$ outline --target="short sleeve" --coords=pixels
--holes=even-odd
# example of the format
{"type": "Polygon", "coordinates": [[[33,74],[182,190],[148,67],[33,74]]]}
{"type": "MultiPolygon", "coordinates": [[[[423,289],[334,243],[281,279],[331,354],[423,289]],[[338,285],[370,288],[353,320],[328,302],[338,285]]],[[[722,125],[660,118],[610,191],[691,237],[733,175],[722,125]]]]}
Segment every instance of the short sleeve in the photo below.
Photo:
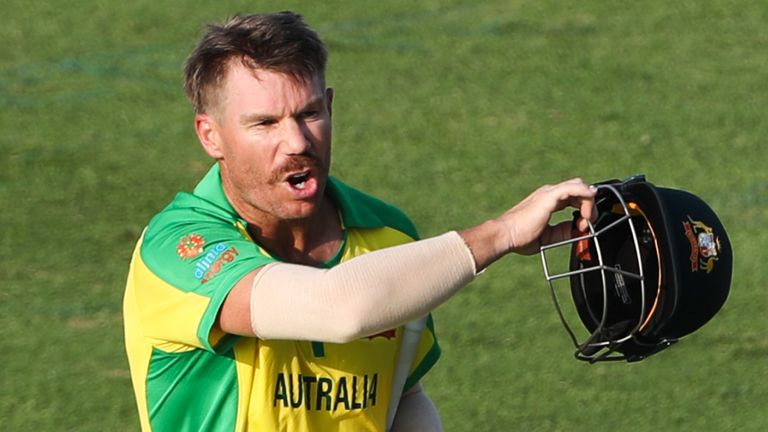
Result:
{"type": "Polygon", "coordinates": [[[215,351],[217,342],[224,336],[215,326],[220,308],[233,286],[248,273],[274,260],[248,237],[244,227],[235,220],[197,209],[181,208],[171,208],[160,213],[149,225],[134,261],[133,276],[133,287],[142,329],[144,336],[155,340],[157,345],[168,343],[172,350],[175,344],[182,344],[175,349],[184,349],[183,345],[215,351]]]}

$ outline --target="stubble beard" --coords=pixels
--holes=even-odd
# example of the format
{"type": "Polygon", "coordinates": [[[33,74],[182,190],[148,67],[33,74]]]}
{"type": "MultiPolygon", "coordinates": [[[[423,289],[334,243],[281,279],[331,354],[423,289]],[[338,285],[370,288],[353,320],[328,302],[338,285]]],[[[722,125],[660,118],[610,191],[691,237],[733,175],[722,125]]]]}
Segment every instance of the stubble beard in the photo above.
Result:
{"type": "Polygon", "coordinates": [[[316,155],[310,153],[292,157],[273,171],[263,184],[267,185],[267,191],[261,192],[255,192],[255,188],[250,188],[249,199],[252,207],[265,216],[270,215],[274,220],[282,222],[292,222],[299,223],[310,219],[316,214],[322,203],[329,173],[329,167],[316,155]],[[313,177],[317,183],[318,189],[316,194],[311,201],[284,199],[286,177],[292,173],[307,170],[311,171],[313,177]],[[263,208],[259,204],[264,198],[263,194],[273,197],[267,208],[263,208]],[[309,209],[305,210],[300,207],[311,206],[309,209]]]}

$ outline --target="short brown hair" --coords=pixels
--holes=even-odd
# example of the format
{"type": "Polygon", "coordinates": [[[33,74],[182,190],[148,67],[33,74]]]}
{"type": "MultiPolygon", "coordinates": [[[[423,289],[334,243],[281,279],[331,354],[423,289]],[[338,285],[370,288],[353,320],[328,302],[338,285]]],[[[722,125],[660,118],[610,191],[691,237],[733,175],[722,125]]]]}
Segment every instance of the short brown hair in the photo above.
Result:
{"type": "Polygon", "coordinates": [[[185,93],[198,113],[207,112],[215,102],[216,91],[223,81],[230,60],[239,59],[245,65],[253,69],[262,69],[286,74],[300,80],[319,78],[324,85],[325,69],[327,58],[327,50],[315,31],[310,28],[298,14],[288,11],[270,14],[256,14],[244,16],[235,16],[222,25],[208,25],[208,31],[186,61],[185,68],[185,93]]]}

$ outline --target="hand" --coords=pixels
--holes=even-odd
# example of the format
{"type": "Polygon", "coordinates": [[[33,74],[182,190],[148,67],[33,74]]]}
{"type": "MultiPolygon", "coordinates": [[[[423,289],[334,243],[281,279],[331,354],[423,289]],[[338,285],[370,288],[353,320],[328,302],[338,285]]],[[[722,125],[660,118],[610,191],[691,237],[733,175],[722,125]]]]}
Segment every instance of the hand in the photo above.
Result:
{"type": "Polygon", "coordinates": [[[552,214],[568,207],[573,207],[579,210],[582,217],[577,223],[577,230],[586,231],[588,227],[587,220],[595,220],[597,215],[594,206],[595,188],[587,185],[579,177],[554,185],[545,185],[536,190],[515,206],[496,219],[507,231],[507,247],[509,251],[525,255],[530,255],[538,253],[540,246],[565,240],[571,237],[571,222],[567,221],[553,226],[548,223],[552,214]]]}

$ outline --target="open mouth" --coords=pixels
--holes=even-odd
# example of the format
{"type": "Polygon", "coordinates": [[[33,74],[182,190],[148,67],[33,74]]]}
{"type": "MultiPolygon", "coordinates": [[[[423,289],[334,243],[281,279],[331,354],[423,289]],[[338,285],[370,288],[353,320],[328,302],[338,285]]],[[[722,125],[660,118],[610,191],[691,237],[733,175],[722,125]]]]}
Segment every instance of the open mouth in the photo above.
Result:
{"type": "Polygon", "coordinates": [[[290,185],[295,189],[302,190],[306,187],[307,181],[310,177],[310,171],[294,174],[289,176],[287,180],[290,185]]]}

